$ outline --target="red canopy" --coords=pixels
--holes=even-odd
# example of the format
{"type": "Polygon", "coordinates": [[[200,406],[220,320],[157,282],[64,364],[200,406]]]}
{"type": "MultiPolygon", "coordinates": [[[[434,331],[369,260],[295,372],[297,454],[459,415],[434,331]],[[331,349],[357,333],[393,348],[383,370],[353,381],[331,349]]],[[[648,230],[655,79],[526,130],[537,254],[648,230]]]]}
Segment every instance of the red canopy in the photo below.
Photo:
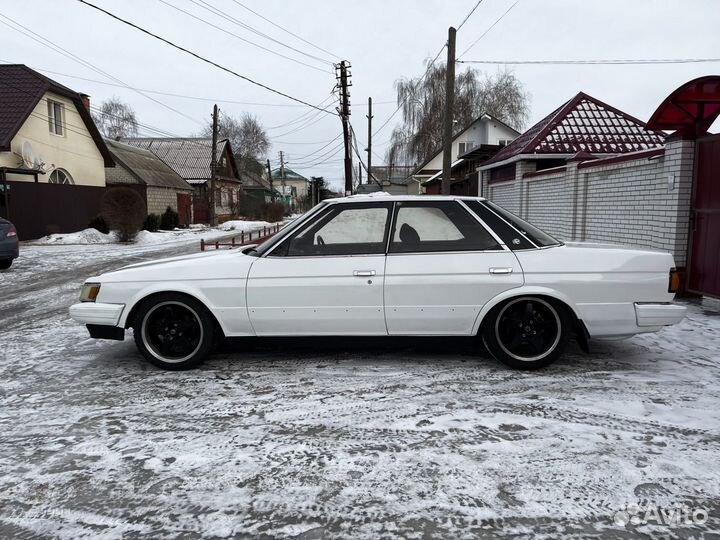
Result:
{"type": "Polygon", "coordinates": [[[648,129],[657,130],[676,130],[688,135],[697,136],[704,135],[720,114],[720,76],[706,76],[691,81],[684,84],[668,96],[660,105],[651,117],[647,124],[648,129]]]}

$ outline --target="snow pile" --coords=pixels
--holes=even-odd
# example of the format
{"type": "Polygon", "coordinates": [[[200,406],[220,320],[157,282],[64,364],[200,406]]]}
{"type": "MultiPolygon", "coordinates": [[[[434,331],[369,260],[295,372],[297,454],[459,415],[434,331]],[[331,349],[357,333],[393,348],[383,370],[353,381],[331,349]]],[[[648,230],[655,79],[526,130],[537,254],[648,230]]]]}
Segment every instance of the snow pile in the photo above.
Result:
{"type": "Polygon", "coordinates": [[[270,228],[276,224],[264,221],[229,220],[223,223],[219,227],[221,230],[228,231],[244,232],[253,231],[266,227],[270,228]]]}
{"type": "Polygon", "coordinates": [[[37,240],[33,243],[47,245],[73,245],[107,244],[117,242],[116,234],[112,232],[105,234],[93,228],[89,228],[73,233],[60,233],[48,235],[37,240]]]}

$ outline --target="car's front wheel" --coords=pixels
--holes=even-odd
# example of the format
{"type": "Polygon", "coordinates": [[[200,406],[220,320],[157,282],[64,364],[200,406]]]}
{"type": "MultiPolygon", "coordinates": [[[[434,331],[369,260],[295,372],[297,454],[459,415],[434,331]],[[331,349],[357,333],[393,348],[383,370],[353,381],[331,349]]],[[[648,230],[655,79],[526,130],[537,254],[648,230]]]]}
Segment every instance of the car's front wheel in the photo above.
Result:
{"type": "Polygon", "coordinates": [[[542,368],[554,362],[563,352],[571,334],[572,319],[564,307],[539,297],[519,297],[507,301],[493,308],[484,321],[482,332],[483,341],[491,354],[500,361],[516,369],[530,370],[542,368]]]}
{"type": "Polygon", "coordinates": [[[0,270],[4,270],[10,268],[11,265],[13,261],[13,259],[0,259],[0,270]]]}
{"type": "Polygon", "coordinates": [[[211,352],[215,338],[214,320],[203,304],[193,298],[180,294],[164,293],[149,298],[138,308],[134,320],[134,338],[138,349],[149,362],[164,369],[173,370],[182,370],[191,368],[202,362],[211,352]]]}

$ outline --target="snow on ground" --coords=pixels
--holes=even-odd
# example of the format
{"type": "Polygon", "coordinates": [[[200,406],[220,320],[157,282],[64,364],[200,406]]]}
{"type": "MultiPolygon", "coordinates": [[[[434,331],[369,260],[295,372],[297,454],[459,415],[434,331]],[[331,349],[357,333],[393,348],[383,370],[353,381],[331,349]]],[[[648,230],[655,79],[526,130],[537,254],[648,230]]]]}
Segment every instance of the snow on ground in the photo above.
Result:
{"type": "Polygon", "coordinates": [[[512,371],[484,355],[474,343],[461,340],[286,339],[230,342],[199,370],[177,373],[160,371],[144,362],[134,348],[131,331],[124,342],[95,341],[66,315],[85,276],[141,259],[197,251],[195,245],[176,246],[32,246],[10,271],[0,273],[0,538],[120,539],[229,538],[545,538],[711,538],[720,527],[720,307],[717,302],[689,303],[689,317],[679,325],[625,341],[593,343],[589,356],[572,346],[564,358],[546,370],[530,373],[512,371]],[[706,524],[618,524],[613,519],[626,503],[670,509],[682,503],[708,512],[706,524]]]}
{"type": "MultiPolygon", "coordinates": [[[[183,229],[179,228],[169,231],[160,230],[155,232],[140,230],[132,244],[157,244],[198,241],[202,238],[207,240],[227,237],[230,232],[238,234],[243,232],[257,231],[277,225],[269,222],[259,221],[230,220],[214,228],[206,226],[193,226],[183,229]]],[[[108,234],[101,233],[92,227],[78,232],[70,233],[58,233],[49,235],[36,240],[26,242],[22,245],[85,245],[118,243],[116,233],[112,231],[108,234]]]]}

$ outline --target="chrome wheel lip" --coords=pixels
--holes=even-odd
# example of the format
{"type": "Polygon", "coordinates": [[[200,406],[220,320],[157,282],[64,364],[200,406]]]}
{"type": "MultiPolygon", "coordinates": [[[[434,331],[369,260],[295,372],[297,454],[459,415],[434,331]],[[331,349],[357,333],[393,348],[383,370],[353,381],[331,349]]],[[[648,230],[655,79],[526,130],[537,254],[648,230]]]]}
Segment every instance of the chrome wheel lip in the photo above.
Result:
{"type": "Polygon", "coordinates": [[[204,337],[204,330],[203,325],[197,312],[192,308],[186,304],[180,301],[168,300],[156,304],[150,308],[143,318],[141,326],[141,334],[143,343],[152,356],[164,363],[175,364],[185,362],[194,356],[200,349],[202,345],[204,337]],[[148,337],[147,330],[147,324],[150,316],[158,309],[168,305],[174,305],[182,307],[192,314],[198,325],[200,330],[200,334],[197,345],[191,353],[181,358],[170,358],[162,356],[156,349],[148,337]]]}
{"type": "Polygon", "coordinates": [[[542,360],[554,351],[559,344],[562,332],[562,323],[556,309],[548,302],[542,299],[534,297],[520,297],[509,302],[504,306],[496,318],[495,323],[495,338],[502,351],[513,359],[523,362],[530,362],[542,360]],[[499,332],[500,322],[504,313],[511,306],[522,301],[530,301],[540,303],[549,309],[555,320],[557,329],[555,339],[551,346],[542,354],[532,357],[526,357],[517,355],[509,351],[503,343],[499,332]]]}

